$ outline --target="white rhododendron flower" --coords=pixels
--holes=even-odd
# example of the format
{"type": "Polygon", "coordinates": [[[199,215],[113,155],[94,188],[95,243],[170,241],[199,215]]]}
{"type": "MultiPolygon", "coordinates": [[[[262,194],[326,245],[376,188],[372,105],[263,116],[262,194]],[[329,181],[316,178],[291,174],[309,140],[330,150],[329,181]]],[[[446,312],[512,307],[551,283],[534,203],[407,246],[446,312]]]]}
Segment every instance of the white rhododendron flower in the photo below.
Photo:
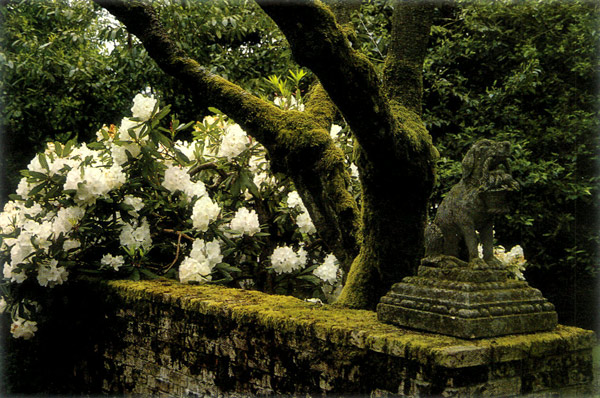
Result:
{"type": "Polygon", "coordinates": [[[260,226],[258,216],[255,210],[249,210],[242,206],[235,214],[230,224],[230,229],[237,232],[241,233],[243,235],[253,236],[256,233],[260,232],[260,226]]]}
{"type": "Polygon", "coordinates": [[[119,188],[126,182],[126,177],[120,165],[115,164],[109,168],[102,168],[91,166],[87,166],[82,169],[75,168],[69,171],[63,189],[68,190],[76,190],[75,199],[76,203],[80,205],[89,205],[95,203],[96,199],[106,195],[111,191],[119,188]]]}
{"type": "Polygon", "coordinates": [[[40,173],[44,173],[44,175],[46,171],[42,166],[39,159],[40,155],[38,154],[31,160],[27,167],[28,170],[40,173]]]}
{"type": "Polygon", "coordinates": [[[123,170],[121,166],[117,164],[113,164],[110,168],[103,169],[103,177],[108,190],[105,194],[111,191],[119,188],[123,186],[126,181],[127,177],[123,170]]]}
{"type": "Polygon", "coordinates": [[[312,234],[316,232],[316,229],[308,212],[306,211],[305,211],[301,213],[297,216],[296,223],[298,225],[299,229],[302,233],[312,234]]]}
{"type": "Polygon", "coordinates": [[[219,206],[211,200],[209,196],[206,195],[197,200],[193,207],[192,215],[192,219],[193,227],[198,230],[202,232],[207,232],[208,226],[212,221],[216,220],[221,210],[219,206]]]}
{"type": "Polygon", "coordinates": [[[246,132],[237,124],[226,126],[226,128],[217,157],[226,157],[230,161],[246,149],[249,144],[249,141],[246,132]]]}
{"type": "Polygon", "coordinates": [[[351,164],[350,165],[350,171],[351,177],[355,178],[359,178],[359,174],[358,167],[356,166],[357,165],[353,163],[351,164]]]}
{"type": "Polygon", "coordinates": [[[67,252],[74,249],[81,247],[81,243],[79,240],[73,239],[68,239],[64,241],[63,246],[63,250],[67,252]]]}
{"type": "Polygon", "coordinates": [[[300,212],[296,219],[296,223],[302,233],[312,234],[316,232],[316,229],[309,214],[300,197],[297,191],[293,191],[288,194],[286,199],[289,208],[297,208],[300,212]]]}
{"type": "Polygon", "coordinates": [[[7,307],[7,303],[4,297],[0,297],[0,314],[4,313],[7,307]]]}
{"type": "Polygon", "coordinates": [[[203,282],[210,281],[212,278],[210,274],[212,269],[208,260],[199,261],[195,259],[190,257],[186,257],[182,262],[179,267],[179,278],[180,282],[184,283],[193,282],[203,282]]]}
{"type": "Polygon", "coordinates": [[[186,142],[179,140],[175,142],[175,149],[179,150],[182,153],[191,161],[196,160],[196,154],[195,156],[196,146],[196,142],[192,141],[190,142],[186,142]]]}
{"type": "Polygon", "coordinates": [[[191,182],[186,186],[184,187],[183,191],[187,196],[188,198],[201,197],[205,195],[206,195],[206,189],[205,184],[201,181],[197,181],[195,182],[191,182]]]}
{"type": "Polygon", "coordinates": [[[126,223],[122,228],[119,238],[122,246],[130,250],[136,250],[140,247],[147,251],[151,248],[152,242],[148,220],[144,219],[138,225],[126,223]]]}
{"type": "Polygon", "coordinates": [[[339,134],[342,129],[342,127],[338,125],[334,124],[332,124],[330,130],[330,136],[334,141],[338,139],[339,138],[339,134]]]}
{"type": "Polygon", "coordinates": [[[322,280],[328,283],[333,284],[337,281],[338,266],[336,257],[332,254],[328,254],[323,263],[313,271],[313,274],[322,280]]]}
{"type": "Polygon", "coordinates": [[[248,167],[250,171],[254,174],[270,169],[270,165],[268,161],[265,159],[264,155],[259,155],[253,154],[249,160],[248,163],[248,167]]]}
{"type": "Polygon", "coordinates": [[[111,254],[106,254],[102,257],[101,262],[101,264],[107,267],[112,268],[116,271],[118,271],[120,267],[124,264],[124,260],[123,256],[120,255],[114,256],[111,254]]]}
{"type": "Polygon", "coordinates": [[[223,258],[221,251],[220,245],[218,240],[213,240],[209,242],[206,242],[202,239],[196,239],[193,243],[191,251],[189,257],[190,257],[199,261],[204,261],[205,259],[209,262],[211,269],[217,264],[221,262],[223,258]]]}
{"type": "Polygon", "coordinates": [[[305,105],[301,103],[299,105],[298,102],[294,96],[292,96],[289,102],[289,104],[287,98],[278,96],[274,99],[273,103],[283,109],[289,109],[301,111],[304,111],[305,107],[305,105]]]}
{"type": "Polygon", "coordinates": [[[264,186],[265,187],[271,187],[276,186],[277,182],[274,176],[266,172],[260,172],[256,174],[255,174],[253,178],[253,182],[259,189],[264,186]]]}
{"type": "Polygon", "coordinates": [[[292,208],[299,207],[303,210],[305,208],[303,203],[297,191],[292,191],[290,192],[289,192],[286,199],[288,206],[288,207],[292,208]]]}
{"type": "Polygon", "coordinates": [[[3,269],[3,274],[4,278],[9,279],[12,281],[10,282],[22,283],[27,279],[27,275],[21,270],[17,269],[17,267],[18,266],[7,263],[5,263],[3,269]]]}
{"type": "Polygon", "coordinates": [[[274,271],[279,274],[286,273],[290,273],[303,267],[306,263],[306,258],[304,249],[300,249],[299,252],[295,252],[290,246],[278,246],[271,256],[271,265],[274,271]]]}
{"type": "Polygon", "coordinates": [[[34,186],[34,185],[29,183],[26,178],[22,178],[20,181],[16,190],[16,194],[20,196],[25,200],[29,197],[29,193],[34,186]]]}
{"type": "Polygon", "coordinates": [[[34,336],[34,335],[37,330],[37,322],[33,321],[27,320],[18,316],[11,325],[10,331],[14,338],[22,338],[26,340],[34,336]]]}
{"type": "Polygon", "coordinates": [[[65,282],[68,276],[68,272],[65,267],[58,267],[58,261],[53,259],[49,261],[51,262],[41,264],[38,269],[38,274],[37,279],[40,286],[49,287],[54,287],[55,285],[59,285],[65,282]]]}
{"type": "Polygon", "coordinates": [[[117,144],[111,143],[110,146],[111,156],[116,164],[123,166],[128,160],[128,151],[132,158],[137,158],[141,152],[141,148],[137,143],[117,144]]]}
{"type": "MultiPolygon", "coordinates": [[[[32,242],[36,237],[31,233],[26,231],[22,231],[20,235],[13,241],[10,241],[6,244],[12,246],[10,253],[11,261],[11,266],[16,266],[26,261],[26,259],[30,260],[29,256],[33,254],[36,250],[32,242]]],[[[5,272],[5,277],[7,277],[6,274],[6,269],[5,272]]]]}
{"type": "Polygon", "coordinates": [[[215,266],[222,261],[222,256],[219,242],[215,240],[206,243],[203,239],[197,239],[193,242],[193,246],[189,256],[184,259],[179,268],[179,278],[182,283],[191,282],[203,282],[210,281],[212,277],[210,274],[215,266]]]}
{"type": "Polygon", "coordinates": [[[123,198],[123,203],[129,206],[133,207],[133,210],[129,210],[128,212],[131,216],[136,217],[138,216],[138,212],[144,207],[143,199],[132,195],[125,195],[124,200],[123,198]]]}
{"type": "Polygon", "coordinates": [[[521,280],[525,280],[524,276],[523,271],[525,271],[527,260],[525,259],[523,250],[520,245],[516,245],[508,252],[506,252],[505,247],[501,246],[494,247],[494,256],[504,264],[506,265],[509,270],[513,274],[516,279],[521,280]]]}
{"type": "Polygon", "coordinates": [[[54,237],[57,238],[61,233],[67,235],[73,228],[73,227],[79,223],[85,214],[85,212],[83,208],[76,206],[69,207],[64,207],[59,209],[53,222],[52,227],[54,237]]]}
{"type": "MultiPolygon", "coordinates": [[[[142,127],[141,123],[126,117],[121,120],[118,132],[118,139],[121,141],[126,141],[130,142],[138,140],[141,140],[142,127]]],[[[147,139],[147,135],[145,138],[147,139]]]]}
{"type": "Polygon", "coordinates": [[[135,118],[137,118],[143,121],[147,121],[151,116],[156,104],[157,100],[152,96],[149,97],[142,94],[137,94],[133,100],[133,105],[131,109],[132,115],[135,118]]]}
{"type": "Polygon", "coordinates": [[[15,226],[18,226],[22,224],[24,216],[21,205],[14,201],[8,201],[4,206],[3,211],[0,215],[0,233],[6,234],[10,234],[14,232],[15,226]]]}
{"type": "Polygon", "coordinates": [[[183,187],[191,184],[191,178],[187,171],[182,168],[178,166],[171,166],[167,168],[164,174],[164,178],[162,184],[162,186],[172,192],[183,191],[183,187]]]}
{"type": "Polygon", "coordinates": [[[21,210],[25,215],[29,216],[29,218],[34,218],[38,215],[43,211],[43,209],[39,203],[35,203],[28,207],[22,207],[21,210]]]}
{"type": "Polygon", "coordinates": [[[171,166],[166,169],[162,185],[162,186],[172,192],[181,191],[185,193],[189,198],[198,197],[203,197],[206,193],[206,189],[204,184],[202,181],[192,182],[189,173],[184,169],[178,166],[171,166]]]}

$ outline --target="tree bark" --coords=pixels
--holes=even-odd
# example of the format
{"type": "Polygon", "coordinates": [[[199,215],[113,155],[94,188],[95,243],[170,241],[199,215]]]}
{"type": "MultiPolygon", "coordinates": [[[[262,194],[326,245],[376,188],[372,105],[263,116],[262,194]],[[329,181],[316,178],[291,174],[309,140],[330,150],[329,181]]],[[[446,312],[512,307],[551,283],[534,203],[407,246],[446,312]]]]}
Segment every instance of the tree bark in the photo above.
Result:
{"type": "Polygon", "coordinates": [[[353,263],[338,304],[356,308],[374,308],[393,283],[414,272],[423,253],[423,237],[428,201],[434,181],[434,163],[437,153],[420,117],[420,106],[422,85],[421,72],[429,28],[429,13],[411,4],[410,11],[397,2],[394,19],[394,37],[386,68],[387,83],[403,86],[386,88],[381,82],[372,64],[361,54],[352,48],[348,29],[342,29],[329,9],[318,2],[282,2],[258,1],[261,6],[284,32],[297,62],[313,71],[350,126],[358,144],[358,165],[362,187],[361,231],[363,239],[359,255],[353,263]],[[407,69],[413,73],[402,79],[391,79],[406,74],[407,69]],[[416,45],[407,50],[403,47],[414,41],[416,45]]]}

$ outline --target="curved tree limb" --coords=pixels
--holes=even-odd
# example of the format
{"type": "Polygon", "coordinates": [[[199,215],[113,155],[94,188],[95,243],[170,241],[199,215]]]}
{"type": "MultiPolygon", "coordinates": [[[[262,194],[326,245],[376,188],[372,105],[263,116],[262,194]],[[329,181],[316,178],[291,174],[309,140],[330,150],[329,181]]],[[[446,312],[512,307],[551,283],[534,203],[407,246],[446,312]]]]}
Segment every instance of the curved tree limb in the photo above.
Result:
{"type": "Polygon", "coordinates": [[[274,118],[266,118],[259,120],[254,116],[258,113],[272,116],[281,117],[284,112],[268,102],[252,95],[236,85],[216,75],[210,73],[178,47],[168,36],[164,30],[154,9],[147,3],[138,1],[93,0],[98,4],[106,9],[127,27],[128,31],[136,36],[143,44],[148,53],[165,72],[183,82],[191,88],[195,96],[203,98],[209,98],[216,107],[230,116],[247,131],[252,131],[252,135],[260,141],[268,142],[274,139],[273,135],[277,128],[272,124],[267,123],[274,118]]]}
{"type": "Polygon", "coordinates": [[[312,98],[321,98],[325,108],[308,106],[308,112],[285,111],[247,92],[238,86],[216,75],[210,73],[181,50],[166,34],[153,8],[149,4],[139,1],[93,0],[110,12],[126,26],[129,32],[137,36],[151,56],[163,70],[191,88],[195,96],[203,100],[207,98],[215,106],[228,115],[265,147],[269,153],[273,169],[284,173],[291,177],[310,214],[321,237],[347,270],[358,251],[359,214],[356,202],[346,188],[347,175],[342,152],[335,146],[328,133],[328,129],[334,114],[333,105],[317,88],[312,98]]]}
{"type": "Polygon", "coordinates": [[[337,108],[324,89],[320,82],[316,81],[310,88],[304,98],[305,112],[311,114],[316,119],[320,126],[328,130],[333,122],[335,117],[338,112],[337,108]]]}
{"type": "Polygon", "coordinates": [[[334,16],[329,8],[321,3],[313,0],[308,0],[300,2],[293,0],[282,1],[258,0],[259,4],[281,29],[289,42],[296,61],[300,64],[309,68],[318,76],[321,83],[348,123],[360,144],[366,149],[371,147],[375,152],[382,144],[389,146],[394,126],[392,114],[375,69],[365,56],[352,49],[352,45],[343,29],[337,24],[334,16]]]}

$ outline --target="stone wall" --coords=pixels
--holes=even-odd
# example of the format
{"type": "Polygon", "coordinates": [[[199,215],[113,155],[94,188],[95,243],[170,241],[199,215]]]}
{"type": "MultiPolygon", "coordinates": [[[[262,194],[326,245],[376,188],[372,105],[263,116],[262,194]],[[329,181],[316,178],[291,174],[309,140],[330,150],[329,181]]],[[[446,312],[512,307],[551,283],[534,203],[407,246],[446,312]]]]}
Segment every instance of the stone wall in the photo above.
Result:
{"type": "Polygon", "coordinates": [[[551,332],[470,341],[432,334],[405,330],[378,322],[374,312],[340,309],[303,302],[294,298],[212,286],[190,286],[168,281],[133,282],[129,281],[99,282],[87,281],[68,293],[71,298],[56,303],[54,328],[63,328],[59,334],[41,343],[44,347],[59,345],[40,362],[53,361],[50,381],[44,388],[46,393],[65,393],[65,384],[70,386],[69,393],[106,394],[133,394],[143,396],[246,396],[250,394],[299,394],[322,395],[327,393],[375,396],[393,394],[416,396],[507,396],[519,394],[547,395],[557,391],[591,394],[593,332],[562,326],[551,332]],[[66,330],[64,324],[77,316],[76,329],[66,330]],[[62,344],[71,344],[67,355],[62,344]]]}

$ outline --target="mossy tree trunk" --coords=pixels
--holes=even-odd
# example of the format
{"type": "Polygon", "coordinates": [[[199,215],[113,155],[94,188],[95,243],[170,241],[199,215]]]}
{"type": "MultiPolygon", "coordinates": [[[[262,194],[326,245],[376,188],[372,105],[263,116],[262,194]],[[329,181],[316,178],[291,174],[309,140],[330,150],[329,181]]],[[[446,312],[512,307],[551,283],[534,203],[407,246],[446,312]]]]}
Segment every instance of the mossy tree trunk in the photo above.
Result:
{"type": "Polygon", "coordinates": [[[343,1],[327,0],[330,7],[318,1],[257,1],[286,36],[298,63],[311,69],[320,80],[307,95],[305,112],[284,111],[246,92],[234,84],[210,73],[180,50],[166,35],[152,8],[142,2],[106,0],[94,0],[125,24],[128,30],[139,38],[151,56],[163,70],[192,88],[199,106],[205,106],[207,101],[227,114],[267,148],[274,170],[285,173],[292,178],[323,240],[349,274],[339,301],[341,305],[358,308],[373,308],[392,283],[413,272],[421,255],[427,204],[434,180],[433,164],[437,153],[421,120],[421,71],[429,32],[430,6],[401,2],[396,5],[393,20],[392,41],[382,80],[367,58],[352,48],[353,33],[343,1]],[[344,167],[342,151],[335,146],[328,133],[337,111],[341,113],[350,127],[357,143],[363,200],[360,209],[347,189],[348,174],[344,167]]]}

